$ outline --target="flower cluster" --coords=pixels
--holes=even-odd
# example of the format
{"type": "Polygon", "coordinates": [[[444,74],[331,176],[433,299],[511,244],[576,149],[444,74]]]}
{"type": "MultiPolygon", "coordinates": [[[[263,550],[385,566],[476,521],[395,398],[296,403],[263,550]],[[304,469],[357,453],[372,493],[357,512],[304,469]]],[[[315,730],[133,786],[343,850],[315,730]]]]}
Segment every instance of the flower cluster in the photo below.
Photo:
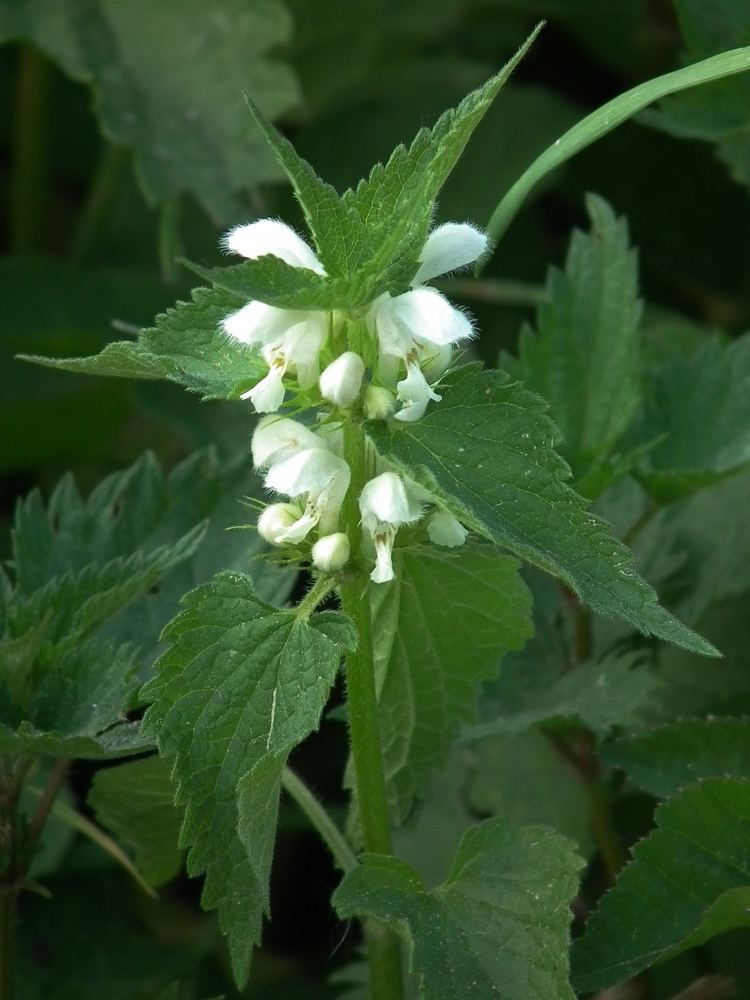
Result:
{"type": "MultiPolygon", "coordinates": [[[[284,309],[253,301],[223,319],[223,330],[230,338],[257,348],[268,367],[268,374],[244,395],[262,417],[253,436],[252,450],[255,467],[265,473],[266,488],[288,499],[268,506],[258,519],[258,532],[273,545],[310,546],[312,564],[323,572],[337,572],[349,560],[350,540],[339,528],[340,511],[352,477],[342,454],[335,423],[325,421],[331,412],[345,419],[354,411],[370,419],[420,420],[430,403],[441,401],[435,384],[451,363],[454,347],[473,336],[471,320],[426,281],[474,262],[487,250],[486,236],[468,224],[449,223],[436,228],[427,238],[409,291],[394,296],[385,292],[356,316],[335,311],[284,309]],[[289,390],[295,392],[298,405],[322,410],[316,430],[277,414],[289,390]]],[[[467,531],[426,492],[387,468],[366,483],[358,499],[362,526],[376,562],[371,577],[376,583],[393,579],[392,552],[397,530],[426,517],[427,536],[438,545],[461,545],[467,531]]],[[[261,220],[229,231],[224,248],[252,260],[271,253],[291,266],[326,274],[311,247],[289,227],[276,220],[261,220]]]]}

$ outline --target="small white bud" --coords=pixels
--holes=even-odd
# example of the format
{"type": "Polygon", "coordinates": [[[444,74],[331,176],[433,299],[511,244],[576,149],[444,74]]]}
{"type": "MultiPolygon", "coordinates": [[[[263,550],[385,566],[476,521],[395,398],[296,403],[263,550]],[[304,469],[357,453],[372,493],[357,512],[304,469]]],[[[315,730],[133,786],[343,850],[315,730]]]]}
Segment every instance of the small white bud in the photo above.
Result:
{"type": "Polygon", "coordinates": [[[453,359],[453,349],[451,345],[439,346],[425,343],[420,356],[420,366],[425,377],[429,383],[435,382],[449,367],[453,359]]]}
{"type": "Polygon", "coordinates": [[[396,400],[392,392],[381,386],[370,385],[365,389],[364,400],[364,410],[365,416],[369,419],[386,419],[394,413],[396,400]]]}
{"type": "Polygon", "coordinates": [[[321,395],[327,400],[337,406],[343,408],[350,407],[360,393],[365,369],[362,359],[358,354],[348,351],[341,355],[327,366],[320,376],[319,384],[321,395]]]}
{"type": "Polygon", "coordinates": [[[350,555],[350,544],[347,535],[341,531],[320,538],[314,545],[312,549],[312,561],[314,566],[323,572],[330,573],[338,571],[348,562],[350,555]]]}
{"type": "Polygon", "coordinates": [[[407,491],[406,485],[399,475],[392,472],[385,472],[366,483],[359,497],[359,504],[363,526],[370,534],[374,543],[376,554],[376,565],[370,576],[371,580],[376,583],[384,583],[393,579],[392,552],[397,531],[400,525],[418,520],[422,512],[420,502],[407,491]]]}
{"type": "Polygon", "coordinates": [[[302,511],[297,505],[286,503],[276,503],[265,508],[258,518],[256,527],[259,535],[267,542],[274,545],[282,544],[282,535],[302,516],[302,511]]]}
{"type": "Polygon", "coordinates": [[[432,542],[442,547],[453,548],[462,545],[466,540],[468,532],[453,515],[446,511],[437,511],[427,521],[427,533],[432,542]]]}

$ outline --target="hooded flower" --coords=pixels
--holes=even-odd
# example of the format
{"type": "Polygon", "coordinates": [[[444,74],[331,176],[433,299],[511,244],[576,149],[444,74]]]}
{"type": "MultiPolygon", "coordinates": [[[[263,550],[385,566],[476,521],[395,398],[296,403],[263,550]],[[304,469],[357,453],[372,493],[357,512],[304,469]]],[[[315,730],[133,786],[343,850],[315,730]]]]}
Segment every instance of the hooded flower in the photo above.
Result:
{"type": "MultiPolygon", "coordinates": [[[[309,388],[317,382],[319,371],[318,357],[328,329],[329,313],[317,310],[287,310],[254,301],[224,318],[222,323],[224,331],[228,336],[244,344],[260,346],[262,355],[269,368],[268,375],[241,397],[250,399],[257,412],[266,413],[275,412],[283,403],[285,392],[283,380],[287,372],[294,371],[301,388],[309,388]]],[[[322,275],[326,273],[312,250],[291,228],[276,220],[260,220],[248,225],[236,227],[227,234],[224,244],[227,249],[250,259],[272,255],[295,267],[305,268],[322,275]]]]}
{"type": "Polygon", "coordinates": [[[386,292],[374,302],[370,310],[369,321],[378,338],[382,361],[381,372],[388,378],[388,358],[403,361],[407,375],[396,384],[397,397],[403,404],[395,418],[406,421],[417,420],[423,415],[430,400],[439,401],[441,397],[432,390],[423,372],[423,366],[434,377],[449,364],[452,346],[473,336],[472,324],[464,313],[457,309],[437,290],[424,286],[423,282],[444,273],[470,264],[483,254],[487,247],[487,237],[469,224],[449,223],[439,227],[429,235],[422,252],[419,267],[412,282],[411,290],[395,297],[386,292]]]}
{"type": "Polygon", "coordinates": [[[323,447],[315,447],[299,451],[283,461],[273,465],[267,474],[265,481],[266,487],[301,503],[304,507],[302,514],[296,521],[278,535],[278,543],[302,541],[316,525],[323,535],[335,531],[341,506],[350,482],[350,469],[345,461],[323,447]]]}
{"type": "Polygon", "coordinates": [[[324,443],[316,433],[298,421],[273,415],[267,415],[259,420],[252,437],[251,448],[254,467],[258,469],[269,468],[291,457],[300,451],[307,449],[325,447],[324,443]]]}
{"type": "Polygon", "coordinates": [[[368,531],[374,542],[376,554],[376,565],[370,577],[374,583],[384,583],[393,579],[392,552],[397,531],[402,524],[417,521],[422,513],[421,505],[407,490],[405,483],[395,472],[385,472],[366,483],[359,497],[359,504],[363,527],[368,531]]]}

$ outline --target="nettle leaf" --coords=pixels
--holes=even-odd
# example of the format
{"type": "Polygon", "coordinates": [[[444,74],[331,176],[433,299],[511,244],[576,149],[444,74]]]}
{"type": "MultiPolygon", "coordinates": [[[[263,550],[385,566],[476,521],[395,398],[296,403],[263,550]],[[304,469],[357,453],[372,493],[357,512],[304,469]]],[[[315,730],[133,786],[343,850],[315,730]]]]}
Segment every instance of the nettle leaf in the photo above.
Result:
{"type": "Polygon", "coordinates": [[[501,89],[538,34],[541,24],[500,72],[470,94],[457,107],[444,113],[432,129],[422,129],[409,147],[399,145],[385,165],[377,164],[368,178],[339,198],[334,189],[317,178],[312,167],[298,156],[289,143],[273,129],[251,103],[251,109],[289,177],[302,206],[318,252],[329,278],[319,280],[318,291],[313,291],[313,303],[328,301],[353,308],[366,305],[384,291],[405,291],[414,276],[431,221],[434,201],[470,138],[501,89]],[[322,289],[329,288],[329,299],[325,300],[322,289]]]}
{"type": "Polygon", "coordinates": [[[670,357],[652,376],[643,418],[638,429],[639,439],[654,446],[645,450],[638,475],[645,488],[659,500],[670,500],[705,487],[739,470],[750,462],[750,333],[728,343],[718,336],[708,337],[698,349],[689,356],[679,353],[670,357]]]}
{"type": "Polygon", "coordinates": [[[492,684],[492,704],[500,708],[500,714],[473,727],[466,735],[466,739],[476,739],[495,734],[517,734],[539,725],[583,724],[599,736],[606,735],[613,727],[639,724],[644,706],[650,703],[663,686],[658,676],[643,663],[640,654],[612,652],[597,660],[589,661],[554,677],[534,670],[533,665],[520,658],[511,658],[504,664],[499,679],[492,684]]]}
{"type": "Polygon", "coordinates": [[[131,0],[126,4],[106,0],[34,0],[4,0],[0,5],[0,41],[23,39],[42,50],[70,76],[91,86],[102,130],[109,140],[134,149],[137,169],[145,193],[151,202],[161,202],[190,190],[216,218],[229,218],[244,208],[240,194],[252,185],[278,178],[279,172],[261,137],[244,112],[237,96],[250,89],[269,116],[276,117],[299,100],[299,91],[291,69],[269,54],[291,37],[291,20],[285,6],[273,0],[249,6],[241,0],[216,0],[210,19],[201,0],[164,0],[156,7],[147,0],[131,0]]]}
{"type": "Polygon", "coordinates": [[[441,384],[442,402],[417,423],[372,422],[367,430],[380,453],[438,497],[460,519],[474,531],[563,580],[590,608],[606,616],[623,618],[639,630],[707,655],[715,654],[715,648],[659,606],[656,592],[636,573],[631,552],[611,535],[607,524],[587,510],[586,502],[565,483],[571,471],[554,449],[560,435],[546,413],[545,402],[500,372],[484,371],[475,363],[449,373],[441,384]]]}
{"type": "Polygon", "coordinates": [[[372,917],[400,932],[410,947],[411,966],[419,979],[423,1000],[485,1000],[489,996],[504,1000],[574,1000],[567,978],[569,904],[577,890],[577,874],[582,864],[569,842],[545,826],[510,827],[503,820],[491,819],[471,828],[461,840],[448,881],[429,893],[411,865],[392,857],[364,854],[361,865],[347,875],[332,899],[342,920],[356,915],[372,917]]]}
{"type": "Polygon", "coordinates": [[[145,379],[167,379],[177,383],[207,399],[234,399],[258,381],[266,369],[255,351],[225,335],[219,325],[223,318],[246,303],[247,299],[221,288],[197,288],[192,293],[192,302],[178,302],[176,306],[157,316],[155,327],[141,331],[137,341],[119,341],[108,344],[97,356],[66,358],[19,355],[22,359],[55,369],[87,374],[145,379]]]}
{"type": "MultiPolygon", "coordinates": [[[[702,139],[716,144],[718,153],[738,182],[750,185],[750,140],[748,136],[750,97],[750,81],[744,72],[729,79],[673,97],[661,104],[659,113],[649,116],[649,121],[680,137],[702,139]]],[[[674,0],[686,48],[685,61],[691,62],[726,50],[748,45],[750,38],[750,12],[746,5],[736,0],[716,0],[709,5],[697,0],[674,0]]]]}
{"type": "Polygon", "coordinates": [[[246,981],[253,944],[259,941],[263,913],[268,911],[268,881],[276,825],[281,771],[291,750],[317,727],[343,652],[355,644],[353,630],[345,617],[328,611],[303,620],[293,611],[280,611],[258,600],[249,577],[234,573],[224,573],[184,598],[185,609],[165,628],[164,637],[172,646],[156,663],[156,676],[142,692],[153,703],[144,716],[143,731],[157,741],[161,753],[172,763],[177,804],[186,810],[180,841],[189,848],[188,870],[191,875],[206,874],[202,903],[206,909],[218,908],[220,924],[228,939],[235,977],[240,985],[246,981]]]}
{"type": "Polygon", "coordinates": [[[561,451],[579,476],[603,458],[629,424],[639,402],[639,342],[642,305],[638,295],[637,253],[629,245],[628,226],[601,198],[589,194],[585,202],[591,221],[591,232],[574,231],[563,272],[551,268],[546,282],[548,300],[538,305],[536,331],[526,326],[519,342],[520,375],[530,390],[537,392],[550,403],[552,417],[562,433],[561,451]]]}
{"type": "Polygon", "coordinates": [[[115,835],[119,841],[133,853],[136,867],[147,883],[156,887],[169,881],[176,876],[182,866],[182,853],[177,845],[182,817],[180,810],[173,803],[174,794],[167,763],[156,755],[147,758],[96,771],[87,800],[94,812],[99,823],[115,835]]]}
{"type": "Polygon", "coordinates": [[[743,718],[683,719],[673,724],[659,727],[644,733],[616,740],[603,746],[601,753],[605,760],[626,772],[633,783],[656,796],[665,797],[707,778],[717,777],[750,778],[750,720],[743,718]]]}
{"type": "Polygon", "coordinates": [[[371,587],[378,694],[379,726],[392,809],[396,821],[403,821],[424,788],[432,771],[445,762],[448,748],[462,726],[474,720],[481,681],[495,676],[503,652],[520,648],[531,633],[531,595],[518,574],[518,562],[484,546],[472,546],[458,551],[423,547],[400,550],[396,557],[396,579],[390,584],[371,587]]]}
{"type": "Polygon", "coordinates": [[[572,952],[573,984],[577,991],[588,992],[625,980],[651,965],[667,959],[732,928],[750,926],[750,781],[709,779],[665,802],[656,812],[657,829],[633,849],[631,862],[623,871],[613,889],[604,896],[596,912],[590,918],[583,937],[574,942],[572,952]]]}

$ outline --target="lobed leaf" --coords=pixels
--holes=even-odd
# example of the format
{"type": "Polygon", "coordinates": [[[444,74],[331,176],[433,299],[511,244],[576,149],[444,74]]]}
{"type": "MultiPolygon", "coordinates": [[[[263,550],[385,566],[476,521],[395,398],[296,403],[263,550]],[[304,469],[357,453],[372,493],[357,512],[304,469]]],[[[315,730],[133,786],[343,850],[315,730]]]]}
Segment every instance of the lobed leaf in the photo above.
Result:
{"type": "Polygon", "coordinates": [[[409,945],[411,965],[418,978],[423,1000],[485,1000],[490,996],[503,1000],[574,1000],[567,978],[569,903],[576,891],[580,860],[573,852],[571,843],[548,828],[534,825],[514,830],[502,820],[492,819],[470,829],[461,839],[448,880],[429,893],[414,869],[403,861],[380,855],[364,855],[360,866],[348,874],[334,894],[333,903],[343,920],[356,915],[372,917],[397,930],[409,945]]]}
{"type": "Polygon", "coordinates": [[[443,401],[416,423],[372,422],[368,431],[379,453],[430,491],[472,530],[563,580],[592,609],[606,616],[623,618],[644,634],[650,634],[707,655],[715,654],[715,648],[659,606],[655,592],[635,571],[632,554],[609,533],[607,524],[587,510],[585,501],[566,484],[570,469],[553,448],[559,437],[540,399],[500,372],[483,371],[479,365],[467,365],[446,376],[441,386],[443,401]]]}
{"type": "Polygon", "coordinates": [[[234,975],[239,985],[246,981],[252,948],[259,940],[263,913],[268,910],[268,882],[278,806],[281,770],[291,750],[317,727],[343,652],[355,643],[352,627],[342,615],[325,611],[302,620],[292,611],[279,611],[257,599],[250,578],[236,573],[223,573],[184,598],[185,609],[165,628],[164,637],[171,647],[157,661],[155,678],[145,687],[142,696],[153,703],[144,716],[143,727],[172,765],[177,805],[185,808],[181,841],[188,849],[188,872],[193,875],[206,873],[202,902],[206,909],[218,909],[221,928],[228,937],[234,975]]]}

